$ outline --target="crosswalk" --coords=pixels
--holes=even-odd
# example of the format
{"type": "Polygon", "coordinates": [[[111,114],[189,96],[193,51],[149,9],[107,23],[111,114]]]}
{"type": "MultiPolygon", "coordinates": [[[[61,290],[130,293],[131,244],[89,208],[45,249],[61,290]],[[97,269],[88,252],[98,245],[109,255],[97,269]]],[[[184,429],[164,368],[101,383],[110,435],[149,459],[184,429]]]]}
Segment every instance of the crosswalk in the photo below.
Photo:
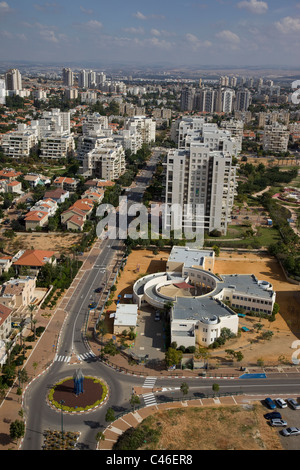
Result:
{"type": "MultiPolygon", "coordinates": [[[[145,404],[146,408],[148,406],[156,405],[156,400],[155,396],[153,392],[148,392],[150,393],[146,393],[142,394],[145,404]]],[[[143,386],[141,387],[146,388],[153,389],[157,379],[156,377],[147,377],[144,382],[143,386]]]]}
{"type": "Polygon", "coordinates": [[[147,377],[144,382],[143,386],[141,387],[146,388],[153,388],[155,383],[157,379],[156,377],[147,377]]]}
{"type": "Polygon", "coordinates": [[[146,407],[154,405],[156,405],[156,400],[155,395],[151,392],[152,393],[147,393],[142,395],[144,400],[145,404],[146,407]]]}
{"type": "MultiPolygon", "coordinates": [[[[79,361],[87,361],[87,360],[96,358],[96,355],[91,351],[86,353],[84,353],[76,356],[79,361]]],[[[54,359],[54,362],[60,362],[69,363],[72,357],[72,355],[59,355],[57,353],[54,359]]]]}

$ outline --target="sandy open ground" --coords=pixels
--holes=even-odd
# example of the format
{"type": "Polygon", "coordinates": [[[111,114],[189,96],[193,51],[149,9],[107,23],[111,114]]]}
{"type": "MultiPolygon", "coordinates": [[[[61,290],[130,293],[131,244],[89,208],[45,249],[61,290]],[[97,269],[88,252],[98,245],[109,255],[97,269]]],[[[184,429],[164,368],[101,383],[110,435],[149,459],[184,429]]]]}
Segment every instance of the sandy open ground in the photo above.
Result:
{"type": "Polygon", "coordinates": [[[31,249],[42,250],[52,250],[60,254],[65,253],[69,253],[71,247],[80,241],[82,234],[68,233],[60,233],[20,233],[16,235],[16,237],[11,240],[4,239],[7,242],[6,247],[6,251],[14,255],[19,250],[31,249]]]}
{"type": "MultiPolygon", "coordinates": [[[[242,364],[249,365],[256,365],[258,359],[263,359],[265,365],[278,364],[283,361],[291,363],[291,357],[295,349],[291,348],[293,341],[300,339],[300,286],[292,284],[287,281],[281,268],[277,261],[272,257],[262,254],[221,252],[220,256],[216,258],[214,272],[220,274],[253,274],[260,280],[266,280],[270,282],[276,292],[276,300],[280,307],[280,313],[277,314],[275,322],[253,317],[240,318],[240,327],[246,326],[254,331],[242,332],[240,337],[227,342],[224,348],[219,348],[211,351],[211,355],[223,361],[227,357],[224,349],[233,349],[237,351],[241,351],[244,357],[242,364]],[[271,340],[258,340],[260,333],[254,326],[257,322],[264,325],[262,331],[272,330],[273,334],[271,340]]],[[[169,254],[167,251],[160,251],[158,255],[153,255],[152,250],[134,250],[130,256],[118,282],[113,304],[109,307],[109,311],[115,311],[118,294],[132,293],[132,287],[137,278],[148,273],[164,271],[169,254]]]]}

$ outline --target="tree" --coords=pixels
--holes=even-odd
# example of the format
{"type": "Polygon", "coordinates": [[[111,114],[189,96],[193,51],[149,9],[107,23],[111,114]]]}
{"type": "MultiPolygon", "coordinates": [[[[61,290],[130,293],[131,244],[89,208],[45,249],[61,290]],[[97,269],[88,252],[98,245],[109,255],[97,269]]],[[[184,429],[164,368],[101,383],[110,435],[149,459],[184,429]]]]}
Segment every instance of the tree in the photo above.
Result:
{"type": "Polygon", "coordinates": [[[111,408],[110,407],[107,411],[107,412],[105,416],[105,420],[108,422],[114,421],[115,419],[115,413],[113,409],[111,408]]]}
{"type": "Polygon", "coordinates": [[[183,355],[182,351],[178,350],[176,350],[170,347],[167,351],[166,350],[165,357],[166,365],[169,367],[175,366],[180,363],[181,360],[183,355]]]}
{"type": "Polygon", "coordinates": [[[101,431],[99,431],[96,435],[96,440],[97,442],[102,441],[106,440],[105,439],[105,436],[103,432],[101,431]]]}
{"type": "Polygon", "coordinates": [[[23,437],[25,433],[25,426],[24,421],[20,420],[16,420],[10,424],[10,437],[13,439],[17,439],[23,437]]]}
{"type": "Polygon", "coordinates": [[[181,384],[180,389],[183,395],[184,396],[188,394],[189,388],[188,384],[184,382],[184,383],[181,384]]]}
{"type": "Polygon", "coordinates": [[[134,393],[133,393],[130,400],[130,403],[133,409],[133,411],[135,410],[135,406],[140,404],[140,400],[139,396],[134,393]]]}

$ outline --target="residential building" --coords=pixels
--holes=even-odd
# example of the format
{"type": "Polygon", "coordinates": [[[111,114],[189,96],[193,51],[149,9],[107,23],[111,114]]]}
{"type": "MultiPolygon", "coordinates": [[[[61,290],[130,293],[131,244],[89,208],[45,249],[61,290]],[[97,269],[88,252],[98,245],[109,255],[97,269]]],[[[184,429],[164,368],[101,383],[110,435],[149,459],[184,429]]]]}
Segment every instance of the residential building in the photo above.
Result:
{"type": "Polygon", "coordinates": [[[194,108],[195,92],[195,88],[191,87],[184,87],[181,93],[180,102],[180,109],[183,111],[192,111],[194,108]]]}
{"type": "Polygon", "coordinates": [[[6,103],[6,85],[5,80],[1,79],[0,80],[0,105],[5,105],[6,103]]]}
{"type": "Polygon", "coordinates": [[[5,352],[4,354],[4,350],[2,354],[2,349],[6,349],[1,347],[3,342],[5,344],[6,340],[9,336],[12,330],[12,319],[13,309],[9,308],[4,305],[0,304],[0,365],[6,364],[5,363],[7,358],[5,352]]]}
{"type": "Polygon", "coordinates": [[[142,140],[142,144],[150,144],[151,142],[155,142],[156,134],[156,123],[154,119],[143,116],[133,116],[133,117],[126,119],[124,125],[124,130],[128,130],[132,132],[132,133],[136,133],[140,134],[142,140]]]}
{"type": "Polygon", "coordinates": [[[6,169],[0,170],[0,178],[9,182],[13,181],[20,176],[22,176],[22,173],[13,169],[9,168],[10,169],[4,168],[6,169]]]}
{"type": "Polygon", "coordinates": [[[48,263],[52,264],[56,264],[55,252],[48,250],[36,250],[33,249],[29,250],[20,250],[13,258],[13,266],[18,270],[23,267],[28,267],[32,271],[36,273],[43,266],[48,263]]]}
{"type": "Polygon", "coordinates": [[[19,194],[19,195],[23,194],[22,187],[22,183],[16,180],[15,180],[8,183],[7,182],[6,189],[8,193],[12,193],[19,194]]]}
{"type": "Polygon", "coordinates": [[[71,192],[75,192],[79,182],[77,179],[68,177],[58,177],[54,179],[53,184],[55,187],[64,189],[65,190],[71,192]]]}
{"type": "Polygon", "coordinates": [[[2,142],[1,146],[5,155],[12,158],[26,158],[30,157],[31,152],[37,150],[38,140],[38,132],[36,127],[28,126],[25,124],[18,124],[17,130],[4,134],[2,138],[2,142]]]}
{"type": "Polygon", "coordinates": [[[70,197],[69,191],[64,190],[60,188],[56,188],[58,189],[47,191],[45,192],[43,200],[44,199],[52,199],[58,203],[58,204],[62,204],[67,199],[70,197]]]}
{"type": "Polygon", "coordinates": [[[1,277],[4,272],[8,272],[12,265],[12,257],[7,255],[1,254],[0,255],[0,275],[1,277]]]}
{"type": "Polygon", "coordinates": [[[48,223],[49,213],[43,210],[31,210],[24,216],[25,226],[26,230],[36,230],[36,228],[41,228],[47,225],[48,223]]]}
{"type": "Polygon", "coordinates": [[[63,68],[62,74],[63,84],[66,86],[73,86],[74,82],[74,76],[73,71],[69,68],[63,68]]]}
{"type": "Polygon", "coordinates": [[[238,155],[242,150],[242,143],[243,139],[244,125],[243,121],[234,119],[229,119],[231,120],[223,120],[221,123],[221,128],[225,129],[230,132],[231,135],[235,142],[236,146],[236,151],[238,155]]]}
{"type": "Polygon", "coordinates": [[[0,304],[4,305],[10,308],[17,308],[26,306],[30,304],[35,299],[36,277],[34,276],[21,276],[17,279],[12,279],[6,282],[1,286],[0,291],[0,304]]]}
{"type": "Polygon", "coordinates": [[[125,171],[125,152],[123,146],[114,141],[112,138],[102,139],[101,144],[90,152],[87,153],[84,157],[81,172],[83,176],[88,177],[94,176],[94,177],[106,180],[114,180],[119,178],[125,171]]]}
{"type": "Polygon", "coordinates": [[[289,131],[287,127],[276,122],[276,123],[269,125],[265,125],[264,129],[263,138],[263,150],[276,153],[287,152],[289,139],[289,131]]]}
{"type": "Polygon", "coordinates": [[[7,90],[16,91],[22,90],[22,77],[20,71],[17,69],[11,69],[7,71],[5,75],[6,87],[7,90]]]}
{"type": "Polygon", "coordinates": [[[64,133],[54,133],[44,134],[40,146],[40,157],[47,159],[65,159],[70,156],[74,154],[75,147],[74,136],[66,132],[64,133]]]}
{"type": "Polygon", "coordinates": [[[237,154],[236,143],[229,131],[219,128],[213,124],[205,123],[204,118],[187,118],[181,120],[177,127],[178,149],[171,149],[168,153],[164,163],[165,169],[165,198],[166,210],[164,216],[164,227],[170,229],[176,224],[184,230],[192,230],[201,229],[209,232],[217,230],[226,235],[228,225],[236,191],[236,168],[232,163],[232,156],[237,154]],[[174,207],[181,207],[181,212],[176,216],[172,212],[174,207]],[[201,214],[197,214],[197,209],[201,210],[201,214]]]}
{"type": "Polygon", "coordinates": [[[247,89],[239,89],[236,93],[235,110],[238,111],[247,111],[251,103],[251,92],[247,89]]]}

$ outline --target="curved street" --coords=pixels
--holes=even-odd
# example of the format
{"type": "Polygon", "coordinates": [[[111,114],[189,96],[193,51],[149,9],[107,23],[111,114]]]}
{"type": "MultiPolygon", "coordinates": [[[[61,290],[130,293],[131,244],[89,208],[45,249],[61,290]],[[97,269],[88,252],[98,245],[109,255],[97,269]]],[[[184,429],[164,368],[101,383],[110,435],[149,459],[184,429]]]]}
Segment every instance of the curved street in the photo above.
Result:
{"type": "MultiPolygon", "coordinates": [[[[176,373],[160,372],[148,369],[147,376],[143,367],[139,375],[125,372],[109,366],[98,359],[100,345],[88,341],[86,334],[86,327],[89,315],[97,315],[97,311],[91,311],[87,304],[97,299],[94,292],[97,287],[103,286],[103,296],[110,278],[114,276],[114,267],[122,258],[122,241],[106,239],[97,241],[89,253],[83,265],[50,321],[25,366],[33,368],[34,361],[39,357],[39,370],[31,374],[35,377],[26,388],[23,394],[23,405],[26,433],[20,447],[23,450],[42,450],[43,432],[47,429],[60,430],[62,425],[65,431],[80,431],[80,438],[78,444],[79,449],[95,450],[97,446],[96,435],[99,431],[104,431],[108,425],[104,418],[108,408],[113,408],[116,416],[131,413],[130,399],[133,392],[141,396],[141,405],[148,413],[156,411],[161,404],[176,400],[181,407],[183,399],[180,387],[183,381],[188,383],[189,391],[188,399],[199,400],[212,393],[212,384],[219,383],[221,393],[232,397],[239,396],[243,403],[260,400],[267,396],[300,397],[300,369],[295,366],[286,371],[280,371],[276,369],[263,378],[256,376],[251,379],[242,379],[237,376],[243,372],[238,372],[235,379],[229,376],[206,378],[189,374],[186,370],[176,373]],[[84,374],[102,378],[109,386],[108,400],[100,407],[90,412],[71,414],[52,409],[47,403],[47,396],[51,387],[61,379],[72,376],[79,367],[84,374]]],[[[132,201],[139,201],[152,176],[159,153],[154,152],[142,174],[136,181],[138,185],[131,192],[132,201]]],[[[5,412],[5,406],[10,404],[6,402],[0,413],[5,412]]]]}

